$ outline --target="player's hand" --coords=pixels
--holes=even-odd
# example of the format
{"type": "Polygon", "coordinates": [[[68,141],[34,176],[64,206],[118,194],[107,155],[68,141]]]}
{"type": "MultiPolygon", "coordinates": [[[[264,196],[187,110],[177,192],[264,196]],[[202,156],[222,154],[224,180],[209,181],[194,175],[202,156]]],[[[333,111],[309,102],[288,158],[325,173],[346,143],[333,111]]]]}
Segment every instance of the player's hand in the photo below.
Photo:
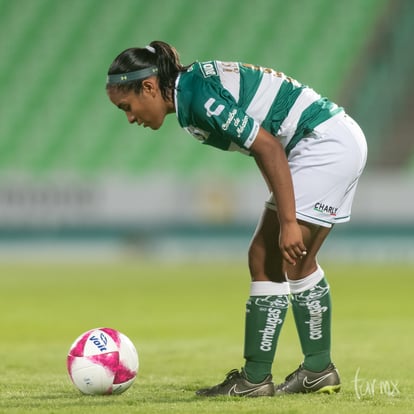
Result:
{"type": "Polygon", "coordinates": [[[296,222],[292,222],[292,223],[281,225],[281,228],[279,236],[279,247],[284,258],[288,263],[292,265],[296,265],[297,261],[303,257],[307,255],[307,250],[303,242],[302,233],[300,227],[296,222]]]}

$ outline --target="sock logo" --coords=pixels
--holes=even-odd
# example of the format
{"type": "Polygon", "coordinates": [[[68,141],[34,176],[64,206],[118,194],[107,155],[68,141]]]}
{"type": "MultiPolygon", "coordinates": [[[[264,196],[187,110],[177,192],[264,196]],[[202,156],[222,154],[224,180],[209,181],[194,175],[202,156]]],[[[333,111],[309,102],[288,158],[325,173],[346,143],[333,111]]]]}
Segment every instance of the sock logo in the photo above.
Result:
{"type": "Polygon", "coordinates": [[[323,335],[322,334],[322,325],[323,313],[327,311],[329,307],[321,306],[320,301],[312,301],[307,303],[306,305],[309,312],[310,317],[309,321],[304,322],[309,325],[309,338],[312,340],[317,340],[322,339],[323,335]]]}
{"type": "Polygon", "coordinates": [[[282,295],[278,296],[272,296],[260,297],[255,300],[255,304],[259,307],[270,308],[287,309],[289,307],[289,303],[288,296],[286,295],[282,295]]]}
{"type": "Polygon", "coordinates": [[[319,340],[323,338],[323,331],[322,327],[323,317],[323,313],[328,310],[328,306],[322,306],[320,301],[325,295],[329,293],[329,285],[323,286],[317,285],[307,291],[302,292],[298,294],[294,294],[292,298],[298,305],[302,307],[306,307],[309,315],[309,320],[305,321],[305,324],[309,325],[309,340],[319,340]]]}
{"type": "Polygon", "coordinates": [[[282,309],[268,308],[268,313],[266,321],[265,329],[258,331],[262,334],[260,346],[260,350],[267,352],[272,350],[273,341],[277,326],[283,324],[283,319],[280,318],[281,310],[282,309]]]}
{"type": "Polygon", "coordinates": [[[312,288],[306,291],[296,294],[293,295],[295,301],[299,303],[304,305],[313,300],[319,300],[329,292],[329,285],[323,286],[317,285],[312,288]]]}

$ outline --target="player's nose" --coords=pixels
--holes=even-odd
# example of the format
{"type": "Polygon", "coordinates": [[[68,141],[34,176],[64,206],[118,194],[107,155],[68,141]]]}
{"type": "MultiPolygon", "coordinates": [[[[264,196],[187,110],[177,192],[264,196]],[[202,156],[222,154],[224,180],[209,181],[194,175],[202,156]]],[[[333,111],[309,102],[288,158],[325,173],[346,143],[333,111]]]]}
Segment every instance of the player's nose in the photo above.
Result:
{"type": "Polygon", "coordinates": [[[132,113],[128,113],[126,114],[128,122],[131,124],[135,123],[137,121],[135,117],[132,113]]]}

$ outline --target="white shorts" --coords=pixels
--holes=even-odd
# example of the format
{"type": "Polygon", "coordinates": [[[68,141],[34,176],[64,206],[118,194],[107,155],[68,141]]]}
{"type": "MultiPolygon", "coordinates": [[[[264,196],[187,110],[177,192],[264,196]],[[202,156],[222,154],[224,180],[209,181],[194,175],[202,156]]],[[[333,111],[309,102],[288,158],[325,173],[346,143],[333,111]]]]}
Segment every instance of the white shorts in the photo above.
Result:
{"type": "MultiPolygon", "coordinates": [[[[290,152],[288,159],[293,181],[296,204],[296,219],[330,228],[335,223],[346,222],[350,220],[352,204],[359,178],[365,166],[367,155],[367,147],[364,134],[356,122],[350,117],[342,112],[317,126],[312,133],[302,139],[290,152]]],[[[266,203],[267,208],[276,210],[273,194],[266,203]]]]}

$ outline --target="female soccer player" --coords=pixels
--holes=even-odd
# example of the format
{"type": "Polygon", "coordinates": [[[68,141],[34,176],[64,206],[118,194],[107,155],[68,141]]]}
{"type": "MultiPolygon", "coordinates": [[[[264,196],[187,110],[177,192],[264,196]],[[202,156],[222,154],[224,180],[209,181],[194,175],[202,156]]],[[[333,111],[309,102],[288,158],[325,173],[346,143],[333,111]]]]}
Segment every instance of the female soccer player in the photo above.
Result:
{"type": "Polygon", "coordinates": [[[109,67],[106,89],[111,102],[125,112],[129,123],[157,129],[161,126],[167,114],[176,113],[180,125],[203,143],[228,151],[239,151],[254,158],[269,188],[270,193],[248,252],[251,287],[246,309],[244,354],[245,364],[241,371],[231,370],[222,383],[196,392],[203,396],[270,396],[281,394],[318,392],[332,393],[340,390],[340,375],[331,360],[331,304],[330,289],[322,269],[317,261],[317,254],[334,224],[349,221],[352,203],[359,178],[365,165],[367,152],[365,137],[357,124],[339,107],[310,88],[276,70],[235,62],[209,61],[183,66],[174,47],[160,41],[153,41],[149,46],[124,50],[109,67]],[[289,297],[304,357],[303,363],[279,385],[273,385],[271,372],[278,339],[289,304],[289,297]]]}

